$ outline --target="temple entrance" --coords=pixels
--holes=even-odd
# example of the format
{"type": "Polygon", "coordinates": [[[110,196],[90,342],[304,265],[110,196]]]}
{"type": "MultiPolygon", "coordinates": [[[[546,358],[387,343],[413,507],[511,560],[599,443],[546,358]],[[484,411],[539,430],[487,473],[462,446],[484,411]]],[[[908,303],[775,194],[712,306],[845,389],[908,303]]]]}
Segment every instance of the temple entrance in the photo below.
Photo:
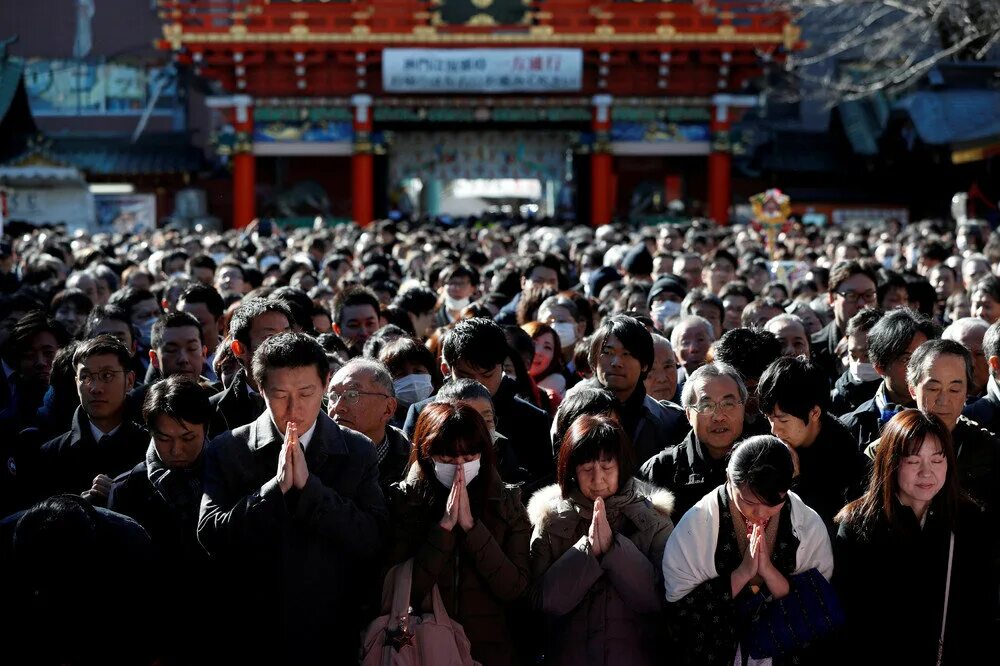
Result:
{"type": "Polygon", "coordinates": [[[501,131],[497,130],[461,131],[397,131],[386,137],[389,155],[390,209],[430,216],[445,215],[459,217],[487,214],[519,214],[528,217],[548,217],[556,215],[563,201],[571,200],[573,143],[575,139],[573,132],[521,130],[501,131]]]}

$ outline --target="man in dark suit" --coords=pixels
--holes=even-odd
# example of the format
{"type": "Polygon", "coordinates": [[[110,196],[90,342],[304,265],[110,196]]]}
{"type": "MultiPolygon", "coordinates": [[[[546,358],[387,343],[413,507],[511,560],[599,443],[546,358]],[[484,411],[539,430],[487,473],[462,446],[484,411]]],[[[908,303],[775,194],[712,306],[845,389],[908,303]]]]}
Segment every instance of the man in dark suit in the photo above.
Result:
{"type": "Polygon", "coordinates": [[[844,341],[847,324],[854,315],[864,307],[875,305],[877,298],[877,281],[875,271],[857,261],[852,260],[839,263],[830,272],[828,300],[834,314],[834,319],[825,327],[811,336],[810,347],[812,351],[813,360],[823,369],[831,382],[835,382],[845,369],[841,360],[848,350],[844,341]]]}
{"type": "Polygon", "coordinates": [[[149,441],[149,432],[128,418],[126,407],[126,397],[134,382],[134,373],[127,369],[130,358],[127,348],[116,338],[105,334],[82,343],[74,352],[73,364],[80,401],[70,430],[47,442],[34,452],[30,451],[31,429],[22,433],[23,447],[18,466],[24,464],[28,487],[25,492],[33,499],[40,499],[58,493],[82,493],[94,504],[103,506],[107,500],[114,478],[142,461],[149,441]]]}
{"type": "Polygon", "coordinates": [[[198,383],[209,397],[217,393],[222,384],[212,383],[208,378],[201,375],[207,355],[207,347],[204,343],[202,329],[198,320],[188,313],[180,312],[172,312],[161,316],[153,326],[151,335],[150,368],[155,371],[152,380],[132,389],[128,396],[128,407],[130,418],[141,423],[144,402],[150,387],[160,380],[175,376],[186,376],[198,383]]]}
{"type": "Polygon", "coordinates": [[[369,440],[338,425],[321,410],[329,375],[329,361],[322,347],[306,334],[282,333],[265,340],[253,357],[252,376],[266,403],[266,410],[258,419],[215,438],[206,451],[204,487],[197,538],[226,574],[218,580],[223,589],[211,592],[207,598],[222,600],[220,631],[211,633],[226,660],[294,664],[336,664],[356,662],[361,620],[357,600],[374,583],[365,576],[386,535],[388,513],[379,487],[376,454],[369,440]],[[245,634],[260,621],[266,630],[245,634]]]}
{"type": "Polygon", "coordinates": [[[396,401],[392,377],[387,368],[380,362],[365,358],[357,358],[351,360],[335,373],[330,382],[328,394],[328,414],[337,424],[363,434],[371,441],[378,460],[379,484],[384,492],[391,484],[402,480],[410,455],[410,441],[400,429],[388,425],[396,410],[396,401]]]}
{"type": "MultiPolygon", "coordinates": [[[[550,419],[546,413],[515,395],[516,383],[503,375],[502,363],[510,353],[503,330],[496,322],[483,318],[461,320],[447,334],[442,349],[441,373],[451,379],[469,378],[479,382],[488,389],[492,397],[496,419],[496,430],[509,440],[517,459],[532,480],[544,479],[555,473],[549,438],[550,419]]],[[[408,439],[412,440],[418,417],[423,408],[434,400],[433,396],[410,406],[403,429],[408,439]]]]}
{"type": "Polygon", "coordinates": [[[241,367],[229,387],[213,396],[211,400],[215,413],[209,432],[210,438],[252,422],[264,412],[264,403],[257,386],[249,372],[254,353],[270,336],[291,330],[292,314],[286,305],[275,300],[252,298],[243,301],[231,317],[230,330],[232,350],[241,367]]]}
{"type": "Polygon", "coordinates": [[[872,328],[868,336],[868,356],[882,380],[872,398],[862,403],[853,411],[839,418],[851,433],[861,452],[880,435],[882,428],[897,412],[914,405],[907,381],[907,365],[913,352],[928,340],[938,338],[941,332],[940,326],[928,318],[912,310],[901,308],[885,314],[872,328]]]}

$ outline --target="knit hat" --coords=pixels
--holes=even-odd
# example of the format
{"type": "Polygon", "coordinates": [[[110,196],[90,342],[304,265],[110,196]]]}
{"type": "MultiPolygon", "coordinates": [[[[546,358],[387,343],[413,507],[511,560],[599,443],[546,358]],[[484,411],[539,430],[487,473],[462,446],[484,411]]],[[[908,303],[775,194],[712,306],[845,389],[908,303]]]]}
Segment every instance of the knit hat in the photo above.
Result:
{"type": "Polygon", "coordinates": [[[625,273],[632,275],[648,275],[652,272],[653,266],[653,259],[644,242],[631,247],[625,256],[622,263],[622,268],[625,273]]]}
{"type": "Polygon", "coordinates": [[[658,277],[652,286],[647,297],[647,303],[650,307],[657,296],[665,292],[675,294],[681,301],[686,296],[687,290],[683,279],[670,274],[666,274],[658,277]]]}

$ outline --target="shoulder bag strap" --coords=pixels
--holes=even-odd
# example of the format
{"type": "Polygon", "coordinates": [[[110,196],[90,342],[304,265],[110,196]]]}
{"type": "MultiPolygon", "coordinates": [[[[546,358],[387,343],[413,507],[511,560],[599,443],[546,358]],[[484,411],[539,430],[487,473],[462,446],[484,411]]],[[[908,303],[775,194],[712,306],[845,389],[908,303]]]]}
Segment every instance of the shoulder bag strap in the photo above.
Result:
{"type": "Polygon", "coordinates": [[[413,559],[411,558],[400,564],[395,567],[393,573],[393,593],[391,611],[391,616],[396,619],[405,618],[409,615],[413,565],[413,559]]]}
{"type": "Polygon", "coordinates": [[[951,577],[952,571],[954,550],[955,538],[954,532],[952,530],[950,537],[949,553],[945,589],[941,633],[938,645],[937,661],[936,662],[937,666],[941,666],[943,662],[943,652],[949,601],[951,577]]]}

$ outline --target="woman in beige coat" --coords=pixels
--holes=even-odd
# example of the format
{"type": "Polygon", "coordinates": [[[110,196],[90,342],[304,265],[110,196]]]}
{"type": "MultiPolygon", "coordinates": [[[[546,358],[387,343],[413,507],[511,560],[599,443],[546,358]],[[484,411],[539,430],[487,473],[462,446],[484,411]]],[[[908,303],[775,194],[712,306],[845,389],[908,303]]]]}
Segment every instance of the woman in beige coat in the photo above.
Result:
{"type": "Polygon", "coordinates": [[[608,416],[579,416],[563,439],[558,458],[557,484],[541,490],[530,500],[528,512],[533,525],[531,552],[533,578],[532,601],[550,620],[547,663],[582,665],[642,665],[658,663],[657,636],[662,637],[662,577],[659,569],[664,547],[673,525],[669,517],[673,502],[670,492],[654,489],[631,477],[630,444],[619,423],[608,416]]]}

